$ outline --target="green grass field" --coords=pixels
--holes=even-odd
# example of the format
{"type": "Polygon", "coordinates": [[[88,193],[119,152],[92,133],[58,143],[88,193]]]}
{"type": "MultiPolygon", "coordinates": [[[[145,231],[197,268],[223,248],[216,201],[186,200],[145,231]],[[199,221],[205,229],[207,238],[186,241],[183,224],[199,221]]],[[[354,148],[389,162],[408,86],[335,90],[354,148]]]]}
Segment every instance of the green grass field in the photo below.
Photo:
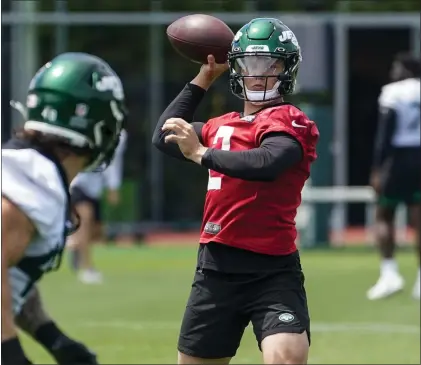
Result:
{"type": "MultiPolygon", "coordinates": [[[[98,247],[95,252],[97,264],[104,272],[106,282],[100,286],[88,286],[78,283],[64,261],[61,272],[47,275],[41,286],[45,304],[56,319],[69,334],[83,341],[98,353],[100,363],[107,364],[175,363],[178,330],[194,272],[196,249],[192,247],[148,247],[132,248],[98,247]]],[[[312,346],[310,352],[310,364],[420,364],[420,304],[412,299],[410,295],[416,272],[416,257],[410,252],[401,252],[398,257],[402,271],[407,281],[406,291],[379,303],[365,300],[366,289],[378,278],[378,258],[373,251],[303,251],[302,256],[312,320],[312,346]]],[[[261,363],[261,355],[257,348],[252,331],[248,328],[236,357],[231,363],[261,363]]],[[[52,360],[46,352],[28,338],[24,338],[24,346],[31,359],[37,363],[52,364],[52,360]]]]}

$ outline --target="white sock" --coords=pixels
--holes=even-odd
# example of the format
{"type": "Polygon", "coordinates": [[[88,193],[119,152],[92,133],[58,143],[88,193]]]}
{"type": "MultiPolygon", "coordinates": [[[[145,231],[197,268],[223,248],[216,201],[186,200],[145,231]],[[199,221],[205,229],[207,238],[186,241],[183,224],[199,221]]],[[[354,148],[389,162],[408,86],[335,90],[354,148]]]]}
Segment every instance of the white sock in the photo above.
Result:
{"type": "Polygon", "coordinates": [[[380,267],[381,275],[382,275],[394,273],[398,273],[398,266],[396,261],[394,260],[396,259],[384,259],[381,263],[381,269],[380,267]]]}

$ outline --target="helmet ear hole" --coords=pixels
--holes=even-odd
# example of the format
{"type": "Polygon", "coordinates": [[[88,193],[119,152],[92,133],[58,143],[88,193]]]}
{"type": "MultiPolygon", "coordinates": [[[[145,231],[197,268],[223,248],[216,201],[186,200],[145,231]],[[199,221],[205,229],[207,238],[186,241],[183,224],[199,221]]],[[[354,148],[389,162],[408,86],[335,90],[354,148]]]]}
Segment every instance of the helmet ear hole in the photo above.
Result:
{"type": "Polygon", "coordinates": [[[241,93],[243,91],[243,87],[239,84],[237,80],[234,80],[234,84],[235,92],[237,93],[241,93]]]}
{"type": "Polygon", "coordinates": [[[278,88],[278,91],[280,95],[283,95],[288,94],[292,92],[293,82],[293,81],[289,75],[281,74],[280,74],[278,78],[281,82],[278,88]]]}
{"type": "Polygon", "coordinates": [[[237,79],[237,78],[233,77],[235,78],[230,78],[230,84],[231,90],[235,95],[239,95],[243,92],[243,88],[239,83],[237,79]]]}
{"type": "Polygon", "coordinates": [[[103,132],[104,136],[108,138],[112,137],[114,133],[111,129],[106,126],[103,127],[103,132]]]}
{"type": "Polygon", "coordinates": [[[277,79],[282,82],[286,81],[288,78],[288,76],[283,73],[282,73],[278,74],[278,75],[277,79]]]}

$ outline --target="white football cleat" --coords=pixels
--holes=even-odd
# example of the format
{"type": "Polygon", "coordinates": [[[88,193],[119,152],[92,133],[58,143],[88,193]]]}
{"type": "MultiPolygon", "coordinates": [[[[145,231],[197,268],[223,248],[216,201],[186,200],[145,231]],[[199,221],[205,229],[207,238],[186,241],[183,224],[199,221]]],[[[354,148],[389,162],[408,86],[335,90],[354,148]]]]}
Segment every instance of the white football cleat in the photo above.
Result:
{"type": "Polygon", "coordinates": [[[396,273],[390,273],[381,275],[378,281],[373,287],[368,290],[367,295],[368,300],[376,300],[385,298],[394,294],[402,290],[404,286],[404,281],[400,274],[396,273]]]}
{"type": "Polygon", "coordinates": [[[81,282],[85,284],[101,284],[103,281],[103,277],[101,273],[95,270],[91,269],[87,270],[82,270],[78,273],[78,277],[81,282]]]}

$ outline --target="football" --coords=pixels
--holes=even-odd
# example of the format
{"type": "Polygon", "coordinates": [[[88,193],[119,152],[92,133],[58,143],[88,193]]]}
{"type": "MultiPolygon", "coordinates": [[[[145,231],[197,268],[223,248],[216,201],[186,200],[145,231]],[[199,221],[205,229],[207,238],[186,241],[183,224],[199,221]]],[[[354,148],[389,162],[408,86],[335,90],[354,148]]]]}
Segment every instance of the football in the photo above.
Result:
{"type": "Polygon", "coordinates": [[[234,37],[232,30],[222,21],[215,17],[203,14],[194,14],[180,18],[168,26],[166,33],[170,42],[177,52],[186,58],[194,62],[202,64],[207,63],[207,55],[213,54],[217,63],[223,63],[227,61],[227,54],[230,49],[231,43],[234,37]]]}

